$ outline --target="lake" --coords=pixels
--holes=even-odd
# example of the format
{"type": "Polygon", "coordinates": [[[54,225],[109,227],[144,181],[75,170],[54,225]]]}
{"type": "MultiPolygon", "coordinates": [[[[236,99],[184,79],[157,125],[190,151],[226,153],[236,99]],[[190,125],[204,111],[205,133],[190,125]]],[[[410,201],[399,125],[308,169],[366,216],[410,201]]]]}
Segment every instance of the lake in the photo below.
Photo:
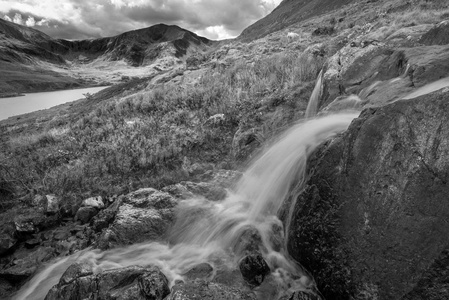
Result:
{"type": "Polygon", "coordinates": [[[14,97],[0,98],[0,120],[6,119],[9,117],[49,108],[58,105],[84,98],[83,94],[88,93],[93,94],[101,90],[106,88],[106,86],[101,87],[95,87],[79,89],[64,90],[48,92],[30,93],[24,96],[14,97]]]}

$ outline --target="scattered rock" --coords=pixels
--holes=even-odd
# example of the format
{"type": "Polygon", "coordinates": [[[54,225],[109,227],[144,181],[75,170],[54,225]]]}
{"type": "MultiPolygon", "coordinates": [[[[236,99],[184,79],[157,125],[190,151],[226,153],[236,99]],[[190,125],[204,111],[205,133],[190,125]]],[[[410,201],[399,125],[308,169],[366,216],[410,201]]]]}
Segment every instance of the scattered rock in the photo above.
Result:
{"type": "Polygon", "coordinates": [[[85,207],[80,207],[77,212],[75,216],[75,221],[79,221],[82,223],[80,224],[85,224],[89,222],[96,214],[97,216],[98,210],[94,207],[87,206],[85,207]]]}
{"type": "Polygon", "coordinates": [[[93,274],[91,268],[88,264],[78,263],[68,268],[61,278],[58,284],[53,287],[46,296],[45,300],[68,299],[112,299],[123,300],[128,299],[143,300],[147,299],[160,300],[164,299],[170,292],[167,278],[160,271],[157,267],[145,267],[134,266],[109,270],[98,274],[93,274]]]}
{"type": "Polygon", "coordinates": [[[266,262],[260,254],[253,254],[245,256],[240,262],[239,267],[241,272],[244,279],[251,285],[257,286],[261,284],[266,276],[270,273],[270,268],[266,262]]]}
{"type": "Polygon", "coordinates": [[[88,207],[93,207],[99,209],[100,209],[104,208],[105,204],[104,206],[103,198],[100,196],[96,196],[98,197],[93,197],[86,199],[82,201],[81,206],[88,207]]]}
{"type": "Polygon", "coordinates": [[[119,245],[126,245],[151,240],[159,240],[169,227],[174,219],[174,213],[173,208],[177,205],[177,201],[170,194],[150,188],[141,189],[126,195],[122,198],[122,202],[111,225],[103,232],[98,241],[98,247],[105,249],[119,245]]]}

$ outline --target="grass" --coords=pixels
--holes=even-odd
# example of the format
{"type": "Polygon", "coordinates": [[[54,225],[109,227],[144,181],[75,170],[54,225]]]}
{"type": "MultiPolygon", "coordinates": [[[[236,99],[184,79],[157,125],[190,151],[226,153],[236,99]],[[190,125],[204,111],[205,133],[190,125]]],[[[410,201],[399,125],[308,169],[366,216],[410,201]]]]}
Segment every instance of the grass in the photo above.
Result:
{"type": "Polygon", "coordinates": [[[125,87],[113,87],[114,93],[106,90],[97,95],[65,107],[39,119],[25,118],[26,122],[3,126],[0,174],[0,189],[17,197],[28,194],[38,193],[42,194],[53,193],[61,196],[71,203],[76,203],[86,197],[99,194],[105,196],[124,193],[145,186],[159,187],[189,179],[189,174],[181,166],[186,157],[193,163],[205,164],[209,163],[216,164],[224,162],[231,166],[236,162],[232,154],[232,141],[238,128],[256,128],[266,140],[298,117],[305,108],[309,92],[303,91],[312,88],[313,82],[323,63],[321,58],[294,53],[274,55],[250,65],[238,61],[226,70],[210,69],[195,86],[182,86],[167,84],[146,89],[145,79],[125,87]],[[218,123],[208,122],[209,118],[217,114],[224,114],[224,120],[218,123]]]}

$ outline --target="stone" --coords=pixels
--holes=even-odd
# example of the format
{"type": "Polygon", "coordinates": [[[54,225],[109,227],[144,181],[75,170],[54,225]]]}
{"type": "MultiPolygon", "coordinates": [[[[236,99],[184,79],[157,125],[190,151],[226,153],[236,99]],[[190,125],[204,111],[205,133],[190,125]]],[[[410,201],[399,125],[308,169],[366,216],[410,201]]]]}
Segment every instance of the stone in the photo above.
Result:
{"type": "Polygon", "coordinates": [[[146,297],[148,299],[161,300],[165,298],[170,292],[168,279],[165,276],[158,268],[154,267],[149,270],[145,272],[142,276],[139,277],[138,282],[139,287],[142,292],[146,297]]]}
{"type": "Polygon", "coordinates": [[[177,204],[177,200],[169,194],[152,188],[145,188],[133,192],[123,196],[114,219],[107,229],[103,230],[101,235],[97,242],[98,246],[103,249],[114,247],[118,245],[127,245],[140,242],[152,240],[160,240],[172,223],[174,219],[174,208],[177,204]]]}
{"type": "Polygon", "coordinates": [[[270,268],[266,262],[260,254],[251,254],[243,257],[239,263],[239,267],[243,277],[250,285],[259,286],[263,281],[266,275],[270,274],[270,268]]]}
{"type": "Polygon", "coordinates": [[[200,264],[195,266],[182,275],[182,276],[188,280],[191,280],[200,279],[207,280],[212,278],[214,269],[210,264],[206,263],[202,263],[200,264]]]}
{"type": "Polygon", "coordinates": [[[99,209],[101,209],[105,207],[105,205],[101,196],[96,196],[98,197],[94,197],[88,198],[82,201],[81,206],[88,207],[93,207],[99,209]]]}
{"type": "Polygon", "coordinates": [[[98,274],[93,274],[91,265],[85,263],[76,263],[68,268],[61,278],[58,284],[53,287],[48,293],[45,300],[68,299],[89,299],[144,300],[150,299],[155,300],[163,300],[170,292],[168,285],[168,280],[162,272],[156,267],[146,267],[132,266],[124,268],[120,268],[104,271],[98,274]]]}
{"type": "Polygon", "coordinates": [[[433,299],[443,299],[447,295],[448,265],[444,254],[449,244],[446,223],[449,217],[449,184],[449,144],[446,139],[449,134],[449,93],[440,91],[413,99],[400,101],[378,108],[364,110],[358,119],[354,120],[347,132],[322,146],[309,160],[310,179],[306,182],[303,193],[297,198],[288,234],[288,252],[303,266],[310,271],[325,299],[346,299],[360,295],[369,295],[370,299],[400,299],[412,291],[407,297],[418,299],[418,295],[438,295],[433,299]],[[419,290],[426,285],[430,291],[419,290]]]}
{"type": "Polygon", "coordinates": [[[48,194],[50,195],[46,195],[46,199],[44,207],[45,212],[48,214],[54,214],[58,213],[59,209],[60,202],[60,198],[53,194],[48,194]]]}
{"type": "Polygon", "coordinates": [[[80,207],[77,212],[75,216],[75,221],[79,221],[82,223],[80,224],[85,224],[89,222],[96,214],[97,216],[98,210],[94,207],[87,206],[85,207],[80,207]]]}

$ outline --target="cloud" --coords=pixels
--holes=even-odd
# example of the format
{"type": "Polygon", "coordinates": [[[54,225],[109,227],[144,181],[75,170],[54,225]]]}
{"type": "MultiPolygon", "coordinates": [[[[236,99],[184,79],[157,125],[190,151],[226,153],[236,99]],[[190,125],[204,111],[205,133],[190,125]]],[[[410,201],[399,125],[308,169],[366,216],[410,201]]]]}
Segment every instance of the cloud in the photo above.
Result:
{"type": "Polygon", "coordinates": [[[12,0],[0,0],[0,16],[3,15],[5,20],[11,20],[19,24],[33,27],[57,38],[76,39],[93,38],[118,35],[123,32],[146,27],[161,23],[176,25],[212,39],[221,39],[234,37],[240,34],[242,30],[267,14],[278,5],[281,0],[143,0],[24,0],[20,1],[12,0]]]}

